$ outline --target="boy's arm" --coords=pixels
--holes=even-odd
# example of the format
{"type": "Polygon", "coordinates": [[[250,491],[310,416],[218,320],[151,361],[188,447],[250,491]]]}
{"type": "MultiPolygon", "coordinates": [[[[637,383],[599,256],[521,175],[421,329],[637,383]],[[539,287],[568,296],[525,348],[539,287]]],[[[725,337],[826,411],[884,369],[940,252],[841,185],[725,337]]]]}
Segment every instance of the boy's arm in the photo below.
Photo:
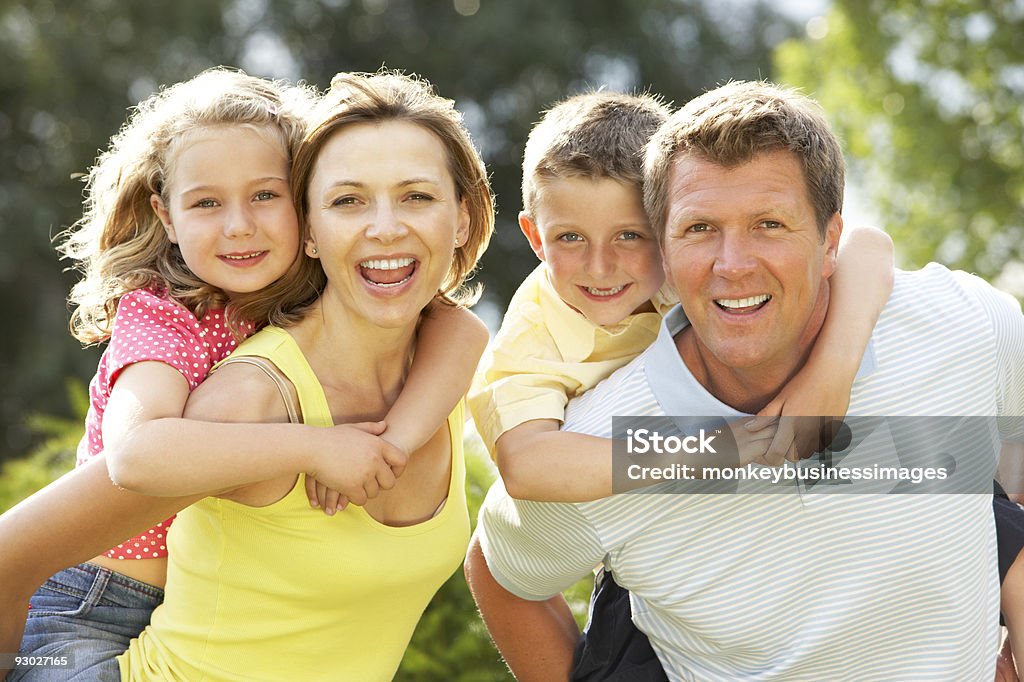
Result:
{"type": "Polygon", "coordinates": [[[387,414],[386,420],[387,428],[381,437],[410,454],[423,446],[446,421],[449,415],[466,393],[489,337],[487,328],[479,318],[467,309],[433,302],[427,309],[419,329],[416,351],[403,390],[387,414]]]}
{"type": "MultiPolygon", "coordinates": [[[[847,233],[840,246],[835,271],[830,280],[830,300],[826,319],[805,366],[758,415],[796,417],[803,416],[840,417],[845,415],[849,405],[850,391],[875,324],[891,293],[894,279],[893,242],[885,232],[873,227],[857,227],[847,233]]],[[[819,424],[784,419],[780,421],[776,436],[764,458],[768,464],[780,464],[784,458],[792,460],[811,454],[809,442],[817,443],[819,424]]],[[[759,420],[754,428],[764,423],[759,420]]]]}
{"type": "Polygon", "coordinates": [[[174,369],[160,362],[141,362],[127,367],[116,381],[103,420],[105,457],[114,483],[139,493],[162,496],[209,494],[304,471],[345,493],[351,501],[360,504],[395,483],[389,463],[404,464],[404,455],[391,445],[363,429],[348,425],[326,428],[284,423],[238,423],[198,421],[213,413],[221,420],[286,422],[287,417],[277,386],[258,370],[245,365],[227,365],[188,395],[186,383],[174,369]],[[181,406],[188,398],[190,420],[181,418],[181,406]],[[184,398],[174,391],[184,391],[184,398]]]}
{"type": "Polygon", "coordinates": [[[25,622],[29,597],[50,576],[63,569],[91,559],[128,538],[150,528],[202,497],[198,495],[177,498],[144,496],[118,488],[109,479],[103,457],[96,457],[20,503],[0,516],[0,616],[0,652],[13,653],[18,651],[25,622]]]}
{"type": "Polygon", "coordinates": [[[612,440],[584,434],[559,431],[559,421],[552,419],[538,419],[525,422],[507,431],[499,437],[495,445],[498,466],[505,488],[511,497],[542,502],[582,502],[603,498],[612,494],[612,440]]]}
{"type": "Polygon", "coordinates": [[[560,594],[543,601],[528,601],[506,591],[491,575],[476,535],[470,543],[464,568],[467,582],[485,623],[495,644],[515,678],[522,682],[560,680],[567,680],[571,671],[575,644],[579,638],[579,630],[564,598],[560,594]]]}

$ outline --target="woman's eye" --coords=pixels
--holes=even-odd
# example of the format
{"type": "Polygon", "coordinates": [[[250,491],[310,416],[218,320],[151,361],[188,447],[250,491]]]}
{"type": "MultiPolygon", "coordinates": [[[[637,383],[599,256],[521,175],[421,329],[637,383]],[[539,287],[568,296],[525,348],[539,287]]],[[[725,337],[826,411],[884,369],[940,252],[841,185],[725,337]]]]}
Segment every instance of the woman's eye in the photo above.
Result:
{"type": "Polygon", "coordinates": [[[331,203],[332,206],[343,206],[352,205],[356,203],[355,197],[349,196],[344,196],[334,199],[331,203]]]}
{"type": "Polygon", "coordinates": [[[565,242],[572,243],[583,241],[582,236],[577,233],[566,233],[559,236],[558,240],[565,242]]]}
{"type": "Polygon", "coordinates": [[[433,201],[434,197],[430,195],[423,193],[414,193],[409,196],[410,200],[419,201],[433,201]]]}

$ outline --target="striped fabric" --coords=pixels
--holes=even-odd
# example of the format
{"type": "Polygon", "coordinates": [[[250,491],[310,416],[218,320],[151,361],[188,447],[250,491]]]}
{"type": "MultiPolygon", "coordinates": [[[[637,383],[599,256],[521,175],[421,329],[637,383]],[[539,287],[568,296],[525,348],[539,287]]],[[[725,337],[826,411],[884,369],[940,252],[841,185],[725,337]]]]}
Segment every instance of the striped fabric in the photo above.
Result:
{"type": "MultiPolygon", "coordinates": [[[[498,481],[481,509],[478,533],[492,574],[506,589],[526,599],[544,599],[572,585],[602,561],[632,596],[634,622],[648,635],[672,680],[992,680],[998,639],[998,579],[990,494],[760,495],[619,495],[585,504],[534,503],[510,499],[498,481]]],[[[974,277],[933,265],[917,272],[898,272],[893,293],[878,323],[853,389],[850,415],[1002,415],[1003,438],[1024,441],[1024,320],[1017,302],[974,277]]],[[[590,392],[569,404],[566,429],[609,437],[612,415],[741,415],[707,393],[685,369],[671,338],[688,323],[678,308],[667,317],[655,345],[590,392]]]]}

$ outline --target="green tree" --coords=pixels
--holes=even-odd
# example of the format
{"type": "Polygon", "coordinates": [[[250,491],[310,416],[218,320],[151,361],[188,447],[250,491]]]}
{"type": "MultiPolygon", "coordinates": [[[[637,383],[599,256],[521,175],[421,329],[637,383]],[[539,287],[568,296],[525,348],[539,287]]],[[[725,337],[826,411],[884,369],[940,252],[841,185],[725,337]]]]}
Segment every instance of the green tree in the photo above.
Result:
{"type": "Polygon", "coordinates": [[[936,0],[924,3],[907,0],[838,0],[827,14],[808,23],[809,40],[790,40],[776,51],[777,72],[783,81],[802,86],[819,100],[845,140],[853,179],[866,191],[887,230],[894,236],[902,262],[916,266],[933,259],[994,279],[1024,267],[1024,43],[1024,4],[1010,0],[936,0]]]}

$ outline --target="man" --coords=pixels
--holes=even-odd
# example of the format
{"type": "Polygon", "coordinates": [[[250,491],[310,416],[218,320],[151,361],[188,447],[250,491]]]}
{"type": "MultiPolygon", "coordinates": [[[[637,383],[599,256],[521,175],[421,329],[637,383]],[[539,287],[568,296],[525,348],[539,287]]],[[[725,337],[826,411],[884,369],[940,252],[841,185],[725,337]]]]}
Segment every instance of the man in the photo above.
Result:
{"type": "MultiPolygon", "coordinates": [[[[584,504],[542,504],[511,500],[498,482],[488,495],[467,560],[467,577],[492,635],[519,679],[565,679],[578,633],[560,592],[602,563],[630,593],[634,622],[649,638],[669,678],[704,680],[830,679],[991,680],[998,643],[998,589],[991,498],[983,494],[812,494],[806,489],[775,495],[620,495],[584,504]]],[[[665,318],[658,340],[644,354],[569,406],[563,428],[610,438],[613,415],[715,415],[732,420],[760,410],[804,363],[831,305],[828,283],[842,226],[843,163],[838,144],[815,105],[802,96],[762,83],[732,83],[697,98],[672,117],[650,142],[645,167],[645,204],[662,244],[667,274],[682,304],[665,318]]],[[[976,278],[933,265],[917,272],[897,272],[892,295],[876,326],[851,394],[850,415],[1013,415],[999,422],[1005,439],[1024,441],[1024,323],[1018,303],[976,278]]]]}

